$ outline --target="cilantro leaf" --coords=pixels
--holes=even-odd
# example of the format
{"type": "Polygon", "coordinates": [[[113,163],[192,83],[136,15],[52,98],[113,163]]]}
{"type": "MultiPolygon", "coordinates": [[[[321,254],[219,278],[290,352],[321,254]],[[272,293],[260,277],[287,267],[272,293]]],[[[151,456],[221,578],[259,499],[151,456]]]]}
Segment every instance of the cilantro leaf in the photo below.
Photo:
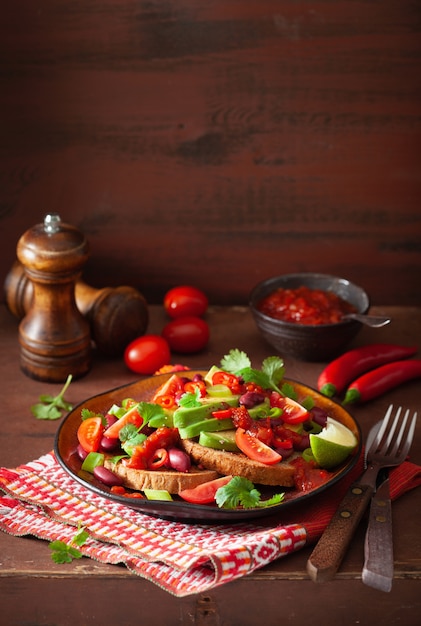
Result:
{"type": "Polygon", "coordinates": [[[73,543],[77,545],[78,546],[82,546],[86,542],[89,537],[88,533],[83,527],[79,528],[73,539],[73,543]]]}
{"type": "Polygon", "coordinates": [[[139,412],[143,419],[142,427],[149,423],[152,418],[165,418],[165,413],[163,409],[160,405],[152,403],[141,401],[143,402],[139,402],[137,407],[139,412]]]}
{"type": "Polygon", "coordinates": [[[252,367],[250,359],[245,352],[235,349],[231,349],[228,354],[221,359],[221,367],[226,371],[242,377],[245,382],[254,382],[266,389],[272,389],[280,393],[282,393],[278,386],[282,380],[285,370],[283,361],[280,357],[274,356],[268,357],[263,361],[261,370],[252,367]]]}
{"type": "Polygon", "coordinates": [[[86,408],[82,408],[81,411],[81,419],[84,420],[88,419],[89,418],[98,416],[98,413],[97,413],[86,408]]]}
{"type": "Polygon", "coordinates": [[[49,547],[52,551],[52,555],[51,556],[53,561],[58,564],[70,563],[74,559],[80,559],[84,555],[76,548],[72,546],[74,544],[80,547],[84,544],[89,537],[89,533],[80,527],[69,545],[63,541],[57,540],[50,542],[49,547]]]}
{"type": "Polygon", "coordinates": [[[219,488],[216,493],[215,498],[217,505],[221,508],[233,509],[241,506],[244,508],[251,508],[271,506],[282,501],[284,494],[277,494],[267,500],[261,500],[261,494],[254,486],[252,482],[245,478],[238,476],[234,476],[229,483],[224,486],[219,488]]]}
{"type": "Polygon", "coordinates": [[[54,396],[47,394],[43,394],[39,396],[39,403],[32,405],[31,410],[32,414],[38,419],[43,419],[54,420],[60,418],[62,415],[62,411],[68,412],[74,407],[64,399],[64,395],[68,388],[72,380],[72,375],[69,375],[63,387],[58,395],[54,396]]]}
{"type": "Polygon", "coordinates": [[[284,383],[281,387],[282,394],[287,397],[293,400],[297,400],[297,394],[293,386],[289,383],[284,383]]]}
{"type": "Polygon", "coordinates": [[[273,388],[277,387],[282,380],[284,376],[285,370],[284,363],[282,359],[276,356],[272,356],[265,359],[262,364],[262,371],[266,373],[270,380],[273,388]]]}
{"type": "Polygon", "coordinates": [[[228,354],[224,356],[221,360],[221,365],[222,369],[230,373],[236,373],[240,370],[251,367],[251,362],[249,358],[245,352],[238,349],[231,349],[228,354]]]}
{"type": "Polygon", "coordinates": [[[199,401],[200,395],[200,389],[196,388],[195,392],[188,392],[183,394],[179,400],[178,405],[184,407],[194,407],[201,406],[201,402],[199,401]]]}

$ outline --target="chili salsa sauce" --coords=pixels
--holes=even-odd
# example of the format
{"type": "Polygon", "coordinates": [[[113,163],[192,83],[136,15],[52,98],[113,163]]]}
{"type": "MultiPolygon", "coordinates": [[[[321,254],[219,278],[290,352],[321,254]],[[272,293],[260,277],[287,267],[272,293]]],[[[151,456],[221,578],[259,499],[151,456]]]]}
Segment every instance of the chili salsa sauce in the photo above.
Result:
{"type": "Polygon", "coordinates": [[[312,289],[306,286],[301,286],[295,289],[287,288],[279,288],[269,294],[259,302],[257,306],[258,310],[268,316],[285,322],[309,325],[331,324],[340,322],[345,314],[358,312],[354,306],[334,293],[317,289],[312,289]]]}

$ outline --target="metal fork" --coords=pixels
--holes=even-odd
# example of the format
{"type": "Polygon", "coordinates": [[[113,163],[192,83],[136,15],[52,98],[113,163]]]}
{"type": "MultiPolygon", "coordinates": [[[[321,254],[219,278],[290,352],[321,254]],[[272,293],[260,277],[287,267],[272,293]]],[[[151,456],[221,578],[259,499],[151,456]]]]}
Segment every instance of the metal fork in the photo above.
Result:
{"type": "MultiPolygon", "coordinates": [[[[394,572],[393,539],[392,532],[392,510],[390,494],[389,480],[387,476],[377,488],[371,500],[370,512],[364,547],[365,560],[362,572],[362,580],[364,584],[385,592],[391,591],[394,572]]],[[[401,454],[406,457],[413,438],[417,414],[415,413],[404,440],[404,430],[410,414],[409,408],[405,413],[400,431],[396,438],[396,451],[401,445],[401,454]]],[[[403,411],[400,406],[398,412],[403,411]]]]}
{"type": "Polygon", "coordinates": [[[332,579],[336,573],[345,554],[352,537],[369,503],[370,499],[376,488],[376,481],[379,470],[383,467],[390,467],[399,465],[405,460],[413,439],[417,416],[415,412],[409,428],[405,434],[409,414],[405,413],[406,417],[397,431],[402,409],[398,409],[392,423],[390,421],[394,405],[390,405],[386,413],[380,428],[374,427],[377,431],[367,451],[367,468],[360,478],[351,485],[328,526],[310,556],[307,563],[307,571],[311,579],[316,582],[324,582],[332,579]]]}

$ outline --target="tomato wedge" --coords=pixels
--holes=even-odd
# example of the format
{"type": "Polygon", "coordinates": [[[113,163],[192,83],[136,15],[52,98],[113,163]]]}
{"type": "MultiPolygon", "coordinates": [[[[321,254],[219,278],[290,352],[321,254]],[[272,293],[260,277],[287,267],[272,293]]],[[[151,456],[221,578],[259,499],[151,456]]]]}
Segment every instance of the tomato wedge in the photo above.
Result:
{"type": "Polygon", "coordinates": [[[293,399],[283,396],[276,392],[272,392],[270,398],[270,403],[272,407],[277,407],[282,409],[281,419],[288,424],[296,424],[301,423],[309,419],[310,415],[309,411],[293,399]]]}
{"type": "Polygon", "coordinates": [[[175,397],[179,393],[184,391],[184,385],[182,379],[176,374],[171,375],[156,391],[151,401],[153,403],[160,404],[159,399],[162,396],[168,396],[175,397]]]}
{"type": "Polygon", "coordinates": [[[203,483],[194,488],[182,490],[178,495],[188,502],[196,504],[209,504],[214,502],[217,490],[227,484],[232,478],[232,476],[225,476],[203,483]]]}
{"type": "Polygon", "coordinates": [[[118,439],[120,431],[124,426],[130,423],[134,425],[138,428],[142,425],[143,419],[139,412],[136,404],[123,415],[115,422],[104,431],[104,436],[111,439],[118,439]]]}
{"type": "Polygon", "coordinates": [[[101,417],[97,416],[98,417],[90,417],[82,421],[77,430],[77,437],[80,444],[86,452],[97,452],[100,446],[101,439],[104,432],[104,428],[101,417]]]}
{"type": "Polygon", "coordinates": [[[236,428],[235,440],[237,445],[244,454],[251,459],[268,465],[273,465],[282,461],[282,456],[270,447],[261,441],[255,436],[252,435],[242,428],[236,428]]]}

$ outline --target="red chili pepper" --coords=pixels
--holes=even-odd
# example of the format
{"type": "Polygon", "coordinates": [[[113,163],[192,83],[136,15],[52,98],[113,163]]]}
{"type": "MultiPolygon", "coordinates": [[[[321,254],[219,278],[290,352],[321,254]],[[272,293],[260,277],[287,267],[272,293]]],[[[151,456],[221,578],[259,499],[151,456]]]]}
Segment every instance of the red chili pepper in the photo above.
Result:
{"type": "Polygon", "coordinates": [[[332,397],[345,389],[348,383],[356,379],[357,376],[387,363],[411,357],[417,352],[417,347],[409,347],[392,344],[370,344],[346,352],[328,364],[320,374],[317,385],[319,391],[328,397],[332,397]]]}
{"type": "Polygon", "coordinates": [[[217,410],[212,412],[212,417],[218,419],[228,419],[232,417],[233,412],[232,407],[229,407],[229,408],[217,410]]]}
{"type": "Polygon", "coordinates": [[[363,375],[354,381],[347,389],[343,403],[346,404],[369,401],[396,387],[405,382],[421,377],[421,359],[414,360],[402,360],[386,364],[363,375]]]}

